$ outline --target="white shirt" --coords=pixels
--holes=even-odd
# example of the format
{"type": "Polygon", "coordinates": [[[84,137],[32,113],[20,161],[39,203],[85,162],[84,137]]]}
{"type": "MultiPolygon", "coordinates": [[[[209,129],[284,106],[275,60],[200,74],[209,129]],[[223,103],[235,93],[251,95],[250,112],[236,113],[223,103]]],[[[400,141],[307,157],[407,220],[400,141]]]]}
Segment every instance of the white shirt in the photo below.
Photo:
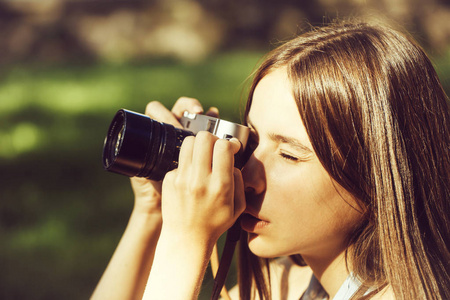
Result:
{"type": "MultiPolygon", "coordinates": [[[[353,295],[359,288],[361,286],[361,282],[354,276],[350,274],[343,283],[336,294],[333,298],[333,300],[346,300],[350,299],[353,295]]],[[[303,295],[299,300],[327,300],[329,299],[328,295],[314,275],[312,275],[311,280],[307,289],[303,295]]]]}
{"type": "MultiPolygon", "coordinates": [[[[302,267],[295,265],[287,256],[279,259],[272,261],[270,270],[271,274],[271,282],[272,298],[277,299],[298,300],[300,296],[300,300],[329,300],[329,297],[319,282],[313,274],[309,267],[302,267]]],[[[361,285],[361,283],[355,276],[349,275],[343,283],[332,300],[349,300],[361,285]]],[[[239,292],[237,286],[230,291],[231,299],[239,299],[239,292]]],[[[254,299],[260,299],[256,294],[254,299]]],[[[369,289],[366,293],[370,293],[369,289]]]]}

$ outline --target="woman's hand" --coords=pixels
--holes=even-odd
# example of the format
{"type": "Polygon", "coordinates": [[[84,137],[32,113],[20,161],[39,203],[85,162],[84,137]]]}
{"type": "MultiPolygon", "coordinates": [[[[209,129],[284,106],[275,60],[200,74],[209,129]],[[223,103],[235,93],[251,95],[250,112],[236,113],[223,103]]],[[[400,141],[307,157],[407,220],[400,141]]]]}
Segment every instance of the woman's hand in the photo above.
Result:
{"type": "Polygon", "coordinates": [[[208,132],[202,131],[195,137],[190,136],[185,139],[181,147],[178,168],[168,173],[163,182],[163,201],[162,210],[164,222],[162,232],[173,234],[185,234],[196,241],[205,242],[211,247],[220,236],[224,232],[233,224],[245,208],[244,187],[241,172],[234,165],[234,156],[238,151],[241,145],[237,139],[228,140],[220,139],[208,132]]]}
{"type": "Polygon", "coordinates": [[[163,220],[161,233],[156,250],[154,261],[147,284],[143,299],[197,299],[201,284],[214,244],[222,233],[226,231],[236,220],[245,208],[244,187],[241,172],[234,167],[234,155],[240,149],[240,143],[237,139],[227,140],[219,139],[208,132],[199,132],[196,137],[190,136],[184,139],[180,152],[178,168],[168,172],[163,181],[162,192],[162,216],[163,220]]]}
{"type": "MultiPolygon", "coordinates": [[[[134,177],[130,179],[135,198],[135,203],[134,212],[140,214],[149,214],[160,217],[161,215],[161,191],[162,181],[153,181],[143,178],[134,177]]],[[[200,103],[197,99],[182,97],[177,100],[171,111],[168,110],[164,105],[159,102],[155,101],[150,102],[146,107],[145,114],[152,118],[161,122],[167,123],[179,128],[183,128],[179,121],[185,111],[192,113],[203,113],[203,109],[200,103]]],[[[217,117],[218,117],[218,112],[216,108],[212,108],[206,114],[217,117]]]]}

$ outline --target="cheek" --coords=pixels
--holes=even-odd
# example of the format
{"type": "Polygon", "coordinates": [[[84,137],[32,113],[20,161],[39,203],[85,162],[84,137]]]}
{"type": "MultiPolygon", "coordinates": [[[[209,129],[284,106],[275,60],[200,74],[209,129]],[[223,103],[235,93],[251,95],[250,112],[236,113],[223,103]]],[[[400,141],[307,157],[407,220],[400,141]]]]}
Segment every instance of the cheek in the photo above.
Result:
{"type": "Polygon", "coordinates": [[[300,253],[304,251],[320,251],[321,245],[326,248],[339,248],[343,246],[348,234],[360,218],[360,214],[352,207],[348,199],[344,199],[348,196],[345,190],[340,191],[338,185],[334,183],[326,172],[318,166],[311,163],[300,166],[283,166],[272,169],[267,175],[267,187],[262,209],[269,218],[279,239],[286,247],[286,253],[300,253]]]}
{"type": "Polygon", "coordinates": [[[273,166],[267,174],[266,191],[263,203],[263,210],[267,210],[269,216],[283,221],[277,225],[292,226],[296,221],[300,225],[304,222],[305,218],[311,210],[314,210],[314,203],[308,199],[311,192],[309,187],[310,181],[305,178],[303,168],[293,165],[277,163],[273,166]]]}

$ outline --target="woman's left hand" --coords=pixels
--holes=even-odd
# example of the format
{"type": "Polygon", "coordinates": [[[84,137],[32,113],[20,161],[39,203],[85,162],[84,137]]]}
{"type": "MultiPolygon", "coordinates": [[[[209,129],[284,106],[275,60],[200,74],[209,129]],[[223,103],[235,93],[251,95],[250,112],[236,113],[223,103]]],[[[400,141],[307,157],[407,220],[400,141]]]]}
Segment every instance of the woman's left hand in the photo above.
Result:
{"type": "Polygon", "coordinates": [[[163,181],[162,194],[162,210],[163,220],[162,233],[179,234],[187,234],[190,238],[202,243],[206,243],[211,247],[217,240],[236,220],[245,208],[245,201],[243,180],[240,170],[234,167],[234,154],[238,152],[241,145],[237,139],[226,140],[220,139],[208,132],[200,132],[194,137],[187,137],[183,142],[180,152],[178,168],[168,173],[163,181]]]}

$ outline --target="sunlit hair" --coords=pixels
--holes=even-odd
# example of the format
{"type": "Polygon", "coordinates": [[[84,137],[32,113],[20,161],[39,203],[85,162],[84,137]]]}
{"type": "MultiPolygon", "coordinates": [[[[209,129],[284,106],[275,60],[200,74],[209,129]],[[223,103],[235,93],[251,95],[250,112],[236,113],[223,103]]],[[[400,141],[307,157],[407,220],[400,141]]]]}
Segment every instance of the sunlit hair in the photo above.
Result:
{"type": "MultiPolygon", "coordinates": [[[[410,38],[391,29],[375,25],[343,23],[317,29],[292,40],[269,53],[255,75],[248,98],[246,116],[250,108],[254,90],[261,79],[274,69],[286,67],[300,115],[318,159],[331,177],[357,199],[364,211],[364,219],[348,238],[347,261],[351,262],[351,271],[364,284],[353,298],[360,298],[369,287],[376,290],[388,286],[393,289],[397,299],[450,299],[450,154],[450,125],[448,99],[433,67],[423,50],[410,38]]],[[[241,242],[239,282],[242,299],[251,299],[251,286],[264,300],[270,296],[266,262],[251,254],[244,237],[241,242]]],[[[301,256],[294,256],[295,262],[302,264],[301,256]]]]}

